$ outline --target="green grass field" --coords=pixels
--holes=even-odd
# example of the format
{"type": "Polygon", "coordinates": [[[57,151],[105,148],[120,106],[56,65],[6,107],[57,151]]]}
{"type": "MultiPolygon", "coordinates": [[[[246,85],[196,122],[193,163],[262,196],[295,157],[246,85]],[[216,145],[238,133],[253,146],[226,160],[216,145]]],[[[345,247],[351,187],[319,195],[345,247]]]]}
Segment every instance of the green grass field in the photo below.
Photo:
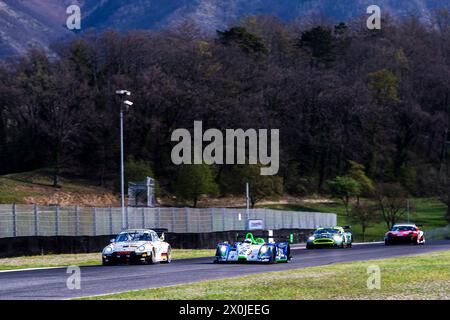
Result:
{"type": "Polygon", "coordinates": [[[122,299],[145,300],[251,300],[277,299],[296,300],[312,299],[331,300],[366,299],[394,300],[413,299],[450,299],[450,250],[420,255],[380,260],[347,263],[279,272],[273,272],[224,280],[207,281],[190,284],[143,290],[104,296],[88,298],[86,299],[109,299],[118,300],[122,299]],[[367,284],[369,276],[368,271],[368,266],[379,266],[381,273],[381,284],[380,289],[368,289],[367,284]]]}
{"type": "MultiPolygon", "coordinates": [[[[445,217],[447,208],[443,203],[436,199],[432,198],[415,198],[410,201],[415,204],[415,210],[410,215],[410,221],[419,224],[423,224],[423,230],[425,231],[440,227],[446,226],[447,224],[445,217]]],[[[338,217],[338,225],[351,225],[355,237],[355,241],[362,241],[362,232],[361,227],[357,224],[351,223],[346,215],[344,206],[338,201],[331,203],[318,203],[296,204],[285,204],[265,205],[264,207],[273,209],[297,211],[316,211],[321,212],[336,213],[338,217]]],[[[366,241],[377,241],[382,240],[387,228],[385,222],[380,222],[374,224],[366,230],[366,241]]],[[[399,222],[407,222],[407,216],[406,216],[399,222]]]]}
{"type": "MultiPolygon", "coordinates": [[[[0,270],[12,270],[32,268],[58,267],[73,266],[90,266],[101,265],[101,253],[89,253],[87,254],[72,254],[50,255],[32,256],[28,257],[8,258],[0,259],[0,270]]],[[[172,259],[184,259],[191,258],[210,257],[214,257],[215,250],[211,250],[207,249],[203,250],[172,249],[172,259]]]]}

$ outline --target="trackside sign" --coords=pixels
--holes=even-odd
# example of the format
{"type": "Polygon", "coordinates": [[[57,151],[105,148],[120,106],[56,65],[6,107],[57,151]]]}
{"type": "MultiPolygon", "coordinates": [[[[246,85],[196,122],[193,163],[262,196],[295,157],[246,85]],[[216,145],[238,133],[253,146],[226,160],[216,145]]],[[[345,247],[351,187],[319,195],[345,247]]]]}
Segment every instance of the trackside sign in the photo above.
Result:
{"type": "Polygon", "coordinates": [[[262,220],[258,220],[254,219],[256,220],[248,220],[248,230],[264,230],[264,221],[262,220]]]}

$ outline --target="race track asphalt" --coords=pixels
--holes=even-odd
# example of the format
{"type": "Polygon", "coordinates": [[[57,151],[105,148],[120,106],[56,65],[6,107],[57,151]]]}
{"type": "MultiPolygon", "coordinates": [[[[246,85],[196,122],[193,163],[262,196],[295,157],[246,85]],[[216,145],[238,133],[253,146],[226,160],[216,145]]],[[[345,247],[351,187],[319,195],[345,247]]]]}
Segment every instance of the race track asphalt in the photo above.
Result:
{"type": "Polygon", "coordinates": [[[220,279],[271,271],[278,271],[333,264],[336,263],[386,258],[425,253],[440,250],[450,250],[450,241],[430,241],[424,246],[402,245],[385,247],[384,244],[364,244],[345,249],[293,250],[293,261],[288,264],[262,265],[256,264],[212,264],[212,258],[189,259],[174,261],[169,265],[162,264],[148,265],[113,266],[93,266],[81,268],[81,290],[68,290],[66,283],[69,275],[66,268],[5,272],[0,273],[0,300],[43,300],[65,299],[122,292],[132,290],[158,287],[195,282],[205,280],[220,279]]]}

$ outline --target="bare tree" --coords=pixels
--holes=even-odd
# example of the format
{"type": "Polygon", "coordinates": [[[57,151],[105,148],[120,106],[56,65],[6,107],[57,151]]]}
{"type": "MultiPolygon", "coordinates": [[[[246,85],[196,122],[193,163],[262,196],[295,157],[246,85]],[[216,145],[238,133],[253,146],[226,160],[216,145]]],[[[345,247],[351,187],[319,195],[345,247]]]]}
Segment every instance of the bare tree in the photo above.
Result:
{"type": "Polygon", "coordinates": [[[400,219],[404,217],[407,212],[406,204],[407,202],[407,194],[406,192],[399,183],[382,183],[377,186],[376,193],[377,204],[379,209],[386,224],[388,229],[391,229],[400,219]]]}
{"type": "Polygon", "coordinates": [[[365,236],[367,228],[371,226],[374,223],[379,222],[382,218],[380,215],[376,205],[360,201],[360,202],[355,205],[352,209],[349,216],[351,221],[360,225],[362,230],[362,241],[365,242],[365,236]]]}

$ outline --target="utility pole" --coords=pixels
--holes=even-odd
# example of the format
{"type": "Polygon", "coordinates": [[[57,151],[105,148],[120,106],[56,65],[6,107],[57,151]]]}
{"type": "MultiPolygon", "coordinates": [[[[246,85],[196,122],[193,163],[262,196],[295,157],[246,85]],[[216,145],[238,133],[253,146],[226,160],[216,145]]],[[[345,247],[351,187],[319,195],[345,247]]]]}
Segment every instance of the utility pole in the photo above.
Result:
{"type": "Polygon", "coordinates": [[[247,223],[248,225],[249,217],[249,184],[247,181],[246,186],[246,215],[247,223]]]}
{"type": "Polygon", "coordinates": [[[441,171],[440,173],[442,181],[444,185],[444,193],[442,197],[446,200],[447,208],[447,220],[450,224],[450,183],[449,170],[449,166],[447,158],[447,154],[448,146],[450,143],[448,140],[448,126],[445,131],[444,141],[444,145],[443,149],[441,167],[441,171]],[[444,178],[442,178],[442,173],[444,167],[445,169],[444,178]],[[446,188],[446,193],[445,191],[446,188]]]}
{"type": "MultiPolygon", "coordinates": [[[[449,142],[447,141],[448,135],[448,128],[446,128],[444,132],[444,136],[442,150],[441,157],[440,172],[440,178],[442,182],[443,180],[444,170],[445,166],[447,150],[447,146],[449,142]]],[[[447,179],[447,176],[445,176],[445,179],[447,179]]],[[[445,174],[447,173],[446,171],[445,174]]]]}
{"type": "Polygon", "coordinates": [[[410,223],[410,203],[408,198],[407,200],[407,209],[408,223],[410,223]]]}

